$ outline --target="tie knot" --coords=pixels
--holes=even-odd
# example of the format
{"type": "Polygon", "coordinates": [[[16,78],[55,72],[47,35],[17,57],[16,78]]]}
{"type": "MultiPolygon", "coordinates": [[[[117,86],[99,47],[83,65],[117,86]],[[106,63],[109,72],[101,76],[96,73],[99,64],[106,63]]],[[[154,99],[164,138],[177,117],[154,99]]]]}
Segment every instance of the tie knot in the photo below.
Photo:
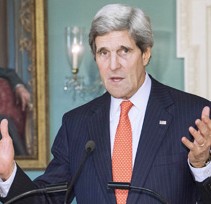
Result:
{"type": "Polygon", "coordinates": [[[129,111],[133,105],[134,104],[130,101],[123,101],[121,104],[121,114],[126,115],[127,115],[129,111]]]}

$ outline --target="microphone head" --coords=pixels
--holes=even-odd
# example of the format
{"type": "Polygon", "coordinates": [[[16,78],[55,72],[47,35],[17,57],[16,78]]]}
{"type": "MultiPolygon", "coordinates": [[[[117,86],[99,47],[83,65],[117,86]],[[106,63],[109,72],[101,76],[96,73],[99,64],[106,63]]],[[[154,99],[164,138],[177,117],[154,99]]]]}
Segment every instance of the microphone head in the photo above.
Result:
{"type": "Polygon", "coordinates": [[[95,142],[92,140],[90,140],[86,143],[85,148],[86,152],[87,152],[91,153],[95,148],[95,142]]]}

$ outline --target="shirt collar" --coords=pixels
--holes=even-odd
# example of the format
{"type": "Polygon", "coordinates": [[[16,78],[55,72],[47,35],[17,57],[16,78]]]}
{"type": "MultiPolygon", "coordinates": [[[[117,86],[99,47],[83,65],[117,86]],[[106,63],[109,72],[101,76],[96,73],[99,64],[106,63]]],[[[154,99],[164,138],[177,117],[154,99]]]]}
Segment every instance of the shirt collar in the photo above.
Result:
{"type": "MultiPolygon", "coordinates": [[[[146,73],[144,83],[142,85],[133,96],[129,99],[134,105],[134,106],[140,110],[146,109],[146,108],[148,101],[151,88],[151,80],[148,74],[149,73],[146,73]]],[[[113,118],[113,114],[114,114],[119,111],[121,102],[124,100],[122,99],[118,99],[111,96],[111,105],[110,110],[111,118],[113,118]]]]}

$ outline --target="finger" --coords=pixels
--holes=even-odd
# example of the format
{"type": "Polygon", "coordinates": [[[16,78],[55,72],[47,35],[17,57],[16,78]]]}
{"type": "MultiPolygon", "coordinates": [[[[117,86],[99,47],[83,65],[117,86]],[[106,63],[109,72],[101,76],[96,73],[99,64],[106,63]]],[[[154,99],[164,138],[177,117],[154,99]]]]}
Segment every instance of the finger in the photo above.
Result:
{"type": "Polygon", "coordinates": [[[197,119],[195,122],[195,123],[198,128],[198,133],[199,131],[204,138],[208,137],[211,133],[211,132],[208,127],[208,126],[204,121],[197,119]]]}
{"type": "Polygon", "coordinates": [[[185,137],[182,137],[181,142],[182,140],[182,142],[189,150],[193,150],[194,148],[194,144],[189,140],[185,137]]]}
{"type": "Polygon", "coordinates": [[[201,117],[203,122],[207,124],[210,130],[211,130],[211,126],[210,113],[210,107],[206,106],[205,106],[202,111],[202,113],[201,117]]]}
{"type": "Polygon", "coordinates": [[[211,137],[211,121],[206,115],[206,119],[205,117],[205,115],[203,119],[204,120],[201,120],[197,119],[195,123],[198,128],[198,129],[201,134],[206,140],[209,139],[210,141],[211,137]]]}
{"type": "Polygon", "coordinates": [[[210,113],[210,108],[207,106],[205,106],[202,111],[201,118],[206,117],[208,117],[209,119],[210,113]]]}
{"type": "Polygon", "coordinates": [[[202,136],[200,131],[198,131],[192,127],[191,128],[190,126],[189,131],[193,137],[196,143],[200,146],[204,144],[205,142],[205,138],[202,136]]]}
{"type": "Polygon", "coordinates": [[[7,119],[3,119],[1,122],[1,129],[2,139],[9,136],[8,127],[8,120],[7,119]]]}

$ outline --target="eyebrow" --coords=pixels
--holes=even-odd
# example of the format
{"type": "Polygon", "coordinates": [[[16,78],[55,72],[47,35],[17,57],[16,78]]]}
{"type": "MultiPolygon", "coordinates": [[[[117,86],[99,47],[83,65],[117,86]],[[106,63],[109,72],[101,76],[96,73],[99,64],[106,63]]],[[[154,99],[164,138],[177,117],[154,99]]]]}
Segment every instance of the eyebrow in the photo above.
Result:
{"type": "Polygon", "coordinates": [[[106,47],[102,47],[100,48],[95,52],[98,53],[99,53],[103,50],[108,50],[106,47]]]}
{"type": "MultiPolygon", "coordinates": [[[[126,49],[125,48],[129,50],[133,50],[134,49],[129,46],[121,45],[120,46],[117,50],[117,51],[122,49],[126,49]]],[[[98,53],[99,53],[104,50],[110,50],[105,47],[102,47],[100,48],[95,52],[98,53]]]]}
{"type": "Polygon", "coordinates": [[[129,46],[126,46],[122,45],[121,44],[120,49],[125,49],[125,48],[129,50],[133,50],[134,49],[129,46]]]}

